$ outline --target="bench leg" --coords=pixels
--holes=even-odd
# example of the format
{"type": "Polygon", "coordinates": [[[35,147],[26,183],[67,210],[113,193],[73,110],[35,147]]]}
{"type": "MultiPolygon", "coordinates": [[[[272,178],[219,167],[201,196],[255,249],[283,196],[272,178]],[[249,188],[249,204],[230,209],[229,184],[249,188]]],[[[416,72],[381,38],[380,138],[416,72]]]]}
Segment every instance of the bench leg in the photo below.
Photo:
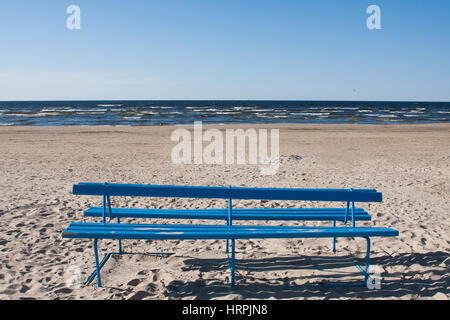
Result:
{"type": "MultiPolygon", "coordinates": [[[[122,254],[122,248],[121,239],[118,239],[118,254],[122,254]]],[[[120,224],[120,220],[121,219],[117,218],[117,223],[120,224]]]]}
{"type": "MultiPolygon", "coordinates": [[[[334,254],[336,251],[336,237],[333,237],[332,250],[334,254]]],[[[333,227],[336,227],[336,222],[337,221],[333,220],[333,227]]]]}
{"type": "Polygon", "coordinates": [[[355,265],[358,269],[365,277],[365,283],[367,283],[367,282],[370,277],[368,273],[370,265],[370,243],[371,245],[370,239],[368,236],[366,239],[367,243],[366,260],[365,266],[365,270],[363,270],[361,266],[359,266],[355,261],[355,265]]]}
{"type": "Polygon", "coordinates": [[[98,256],[98,249],[97,245],[98,239],[94,239],[94,251],[96,267],[96,271],[98,287],[101,287],[100,267],[99,265],[98,256]]]}
{"type": "Polygon", "coordinates": [[[94,251],[96,267],[95,271],[91,274],[85,284],[86,285],[90,284],[94,279],[97,275],[97,279],[98,287],[102,287],[101,282],[100,271],[101,269],[108,260],[114,253],[107,253],[103,258],[101,262],[99,264],[98,251],[98,244],[97,246],[98,239],[94,239],[94,251]]]}
{"type": "Polygon", "coordinates": [[[231,287],[233,288],[235,284],[235,241],[233,238],[231,241],[231,247],[232,251],[231,258],[231,262],[230,266],[231,272],[231,287]]]}
{"type": "Polygon", "coordinates": [[[118,241],[118,254],[122,254],[122,246],[120,238],[118,241]]]}
{"type": "Polygon", "coordinates": [[[356,287],[366,286],[370,278],[368,271],[369,271],[370,263],[370,252],[371,242],[369,237],[365,237],[365,238],[367,242],[367,248],[365,262],[365,266],[364,270],[355,260],[354,264],[359,271],[364,275],[365,279],[364,283],[351,284],[341,283],[332,283],[326,284],[322,283],[321,286],[328,287],[345,287],[350,286],[348,287],[358,286],[356,287]]]}
{"type": "MultiPolygon", "coordinates": [[[[114,255],[133,254],[146,254],[148,253],[135,253],[117,252],[111,252],[106,254],[103,258],[99,264],[98,261],[98,250],[97,250],[95,242],[94,243],[94,248],[96,256],[96,268],[89,277],[86,281],[85,284],[86,285],[90,284],[100,272],[101,268],[103,267],[110,257],[114,255]]],[[[172,255],[175,253],[158,252],[154,252],[156,253],[149,253],[147,254],[149,255],[172,255]]],[[[101,287],[101,282],[99,277],[98,280],[98,286],[101,287]]]]}

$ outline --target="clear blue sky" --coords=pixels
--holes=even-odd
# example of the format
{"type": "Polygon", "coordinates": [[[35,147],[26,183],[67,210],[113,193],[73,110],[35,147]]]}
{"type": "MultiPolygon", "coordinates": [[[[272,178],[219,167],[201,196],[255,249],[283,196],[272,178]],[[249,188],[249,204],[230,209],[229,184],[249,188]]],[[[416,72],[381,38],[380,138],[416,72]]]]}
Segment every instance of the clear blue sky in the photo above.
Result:
{"type": "Polygon", "coordinates": [[[272,0],[134,0],[128,1],[82,0],[43,0],[37,1],[5,0],[0,2],[0,100],[179,99],[263,99],[306,100],[393,100],[450,101],[450,0],[373,1],[355,0],[272,0]],[[73,3],[81,7],[81,30],[66,29],[67,7],[73,3]],[[381,8],[381,30],[370,30],[366,27],[367,7],[373,3],[381,8]]]}

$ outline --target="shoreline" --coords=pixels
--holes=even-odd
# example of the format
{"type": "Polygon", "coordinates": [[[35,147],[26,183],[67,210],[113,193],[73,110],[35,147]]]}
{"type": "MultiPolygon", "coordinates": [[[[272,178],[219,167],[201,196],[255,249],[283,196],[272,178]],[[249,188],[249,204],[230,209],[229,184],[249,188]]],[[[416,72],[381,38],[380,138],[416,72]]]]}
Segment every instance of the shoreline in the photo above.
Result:
{"type": "MultiPolygon", "coordinates": [[[[244,126],[246,127],[251,126],[267,126],[276,127],[274,126],[283,127],[295,126],[304,127],[315,127],[313,126],[322,127],[357,127],[378,127],[382,126],[391,127],[413,126],[424,127],[428,127],[450,126],[450,123],[446,122],[440,122],[438,123],[216,123],[208,124],[202,123],[202,126],[206,127],[223,126],[231,126],[229,127],[244,126]]],[[[87,128],[116,127],[143,128],[149,127],[150,128],[170,127],[189,126],[193,126],[193,122],[192,124],[164,124],[156,125],[158,124],[140,125],[60,125],[56,126],[24,125],[5,125],[2,127],[15,128],[82,128],[89,127],[87,128]]],[[[1,125],[0,129],[2,129],[1,125]]]]}

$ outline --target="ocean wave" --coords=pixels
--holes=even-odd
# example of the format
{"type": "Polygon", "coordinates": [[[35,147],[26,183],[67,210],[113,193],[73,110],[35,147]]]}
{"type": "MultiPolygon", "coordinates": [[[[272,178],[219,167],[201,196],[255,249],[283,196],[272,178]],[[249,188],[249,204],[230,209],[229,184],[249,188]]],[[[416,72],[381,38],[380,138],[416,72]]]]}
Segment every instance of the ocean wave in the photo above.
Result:
{"type": "Polygon", "coordinates": [[[53,112],[68,113],[75,112],[81,109],[62,108],[53,108],[51,109],[43,109],[39,112],[53,112]]]}
{"type": "Polygon", "coordinates": [[[3,114],[3,116],[22,117],[44,117],[48,115],[49,114],[43,113],[6,113],[8,114],[3,114]]]}
{"type": "Polygon", "coordinates": [[[60,116],[61,114],[62,113],[54,112],[43,112],[45,113],[40,113],[37,115],[42,116],[60,116]]]}
{"type": "Polygon", "coordinates": [[[315,112],[317,113],[311,112],[301,112],[299,113],[289,113],[289,115],[293,115],[310,116],[324,116],[324,115],[326,116],[332,114],[328,112],[315,112]]]}
{"type": "MultiPolygon", "coordinates": [[[[53,112],[64,113],[78,113],[82,112],[99,113],[108,111],[108,109],[92,109],[74,108],[45,108],[41,110],[40,111],[39,113],[53,112]]],[[[122,109],[115,109],[118,111],[122,111],[122,109]]]]}
{"type": "MultiPolygon", "coordinates": [[[[275,111],[274,109],[251,109],[252,112],[270,112],[275,111]]],[[[282,111],[284,110],[279,110],[282,111]]]]}
{"type": "Polygon", "coordinates": [[[270,117],[275,118],[288,118],[291,116],[289,115],[270,115],[270,117]]]}
{"type": "Polygon", "coordinates": [[[397,115],[393,114],[388,114],[384,115],[380,114],[382,115],[376,115],[380,118],[393,118],[398,117],[397,115]]]}
{"type": "Polygon", "coordinates": [[[120,118],[125,119],[132,119],[136,120],[141,119],[143,118],[140,116],[124,116],[120,118]]]}
{"type": "Polygon", "coordinates": [[[97,112],[101,113],[99,112],[105,112],[109,110],[107,109],[78,109],[77,112],[91,112],[95,113],[97,112]]]}
{"type": "Polygon", "coordinates": [[[257,113],[255,114],[257,117],[264,118],[273,118],[273,115],[269,115],[264,113],[257,113]]]}
{"type": "Polygon", "coordinates": [[[218,112],[214,112],[214,114],[228,115],[229,114],[239,114],[238,112],[228,111],[222,111],[218,112]]]}
{"type": "Polygon", "coordinates": [[[96,115],[101,115],[107,113],[105,112],[86,112],[82,111],[84,112],[77,112],[74,114],[82,116],[91,115],[95,116],[96,115]]]}
{"type": "Polygon", "coordinates": [[[237,107],[233,107],[233,109],[238,111],[243,110],[247,110],[252,109],[252,107],[238,106],[237,107]]]}
{"type": "Polygon", "coordinates": [[[141,114],[146,115],[155,115],[155,114],[157,115],[162,114],[160,112],[148,111],[142,111],[141,114]]]}

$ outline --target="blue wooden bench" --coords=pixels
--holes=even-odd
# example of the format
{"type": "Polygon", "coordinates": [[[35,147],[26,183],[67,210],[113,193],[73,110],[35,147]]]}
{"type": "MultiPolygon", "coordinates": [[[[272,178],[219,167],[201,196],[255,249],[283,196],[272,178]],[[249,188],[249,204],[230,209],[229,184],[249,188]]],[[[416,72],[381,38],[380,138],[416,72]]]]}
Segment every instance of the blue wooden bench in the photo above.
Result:
{"type": "MultiPolygon", "coordinates": [[[[346,208],[271,208],[233,209],[233,220],[254,220],[277,221],[287,221],[291,220],[300,221],[332,221],[335,228],[337,220],[347,224],[348,218],[349,206],[346,208]]],[[[89,217],[103,217],[106,205],[107,218],[111,219],[132,218],[153,218],[176,219],[224,220],[229,224],[228,217],[228,209],[149,209],[127,208],[112,208],[109,202],[103,207],[91,207],[84,212],[84,216],[89,217]]],[[[351,221],[367,221],[371,220],[371,216],[363,208],[354,208],[354,215],[351,221]]],[[[360,191],[377,192],[374,189],[352,189],[356,192],[360,191]]],[[[334,253],[336,250],[336,238],[333,238],[332,247],[334,253]]],[[[87,185],[93,183],[83,183],[87,185]]]]}
{"type": "Polygon", "coordinates": [[[80,183],[73,186],[73,194],[103,196],[103,207],[92,207],[85,212],[86,216],[102,217],[102,223],[72,223],[63,233],[63,238],[88,238],[94,240],[94,250],[96,269],[88,279],[88,283],[97,277],[98,286],[101,286],[100,270],[112,254],[122,254],[121,239],[142,239],[153,240],[176,239],[227,239],[227,254],[231,240],[231,258],[228,259],[231,272],[231,286],[235,284],[235,239],[268,238],[330,238],[334,240],[339,237],[364,237],[367,241],[367,252],[365,269],[356,264],[357,268],[363,273],[367,282],[370,253],[370,237],[379,236],[397,236],[398,232],[394,229],[355,227],[355,220],[370,220],[368,213],[362,209],[355,207],[355,202],[382,202],[382,194],[372,189],[302,189],[207,187],[144,185],[93,183],[80,183]],[[228,199],[228,209],[143,209],[111,208],[110,196],[172,197],[228,199]],[[288,200],[337,201],[346,203],[346,208],[308,208],[232,209],[232,199],[288,200]],[[168,225],[146,224],[128,224],[120,223],[120,218],[168,218],[191,219],[223,219],[227,221],[227,225],[168,225]],[[233,225],[233,220],[333,220],[333,227],[252,226],[233,225]],[[99,263],[97,244],[98,239],[114,239],[119,241],[119,253],[109,253],[99,263]],[[353,227],[335,227],[336,221],[351,222],[353,227]],[[107,223],[107,219],[117,219],[117,223],[107,223]]]}

